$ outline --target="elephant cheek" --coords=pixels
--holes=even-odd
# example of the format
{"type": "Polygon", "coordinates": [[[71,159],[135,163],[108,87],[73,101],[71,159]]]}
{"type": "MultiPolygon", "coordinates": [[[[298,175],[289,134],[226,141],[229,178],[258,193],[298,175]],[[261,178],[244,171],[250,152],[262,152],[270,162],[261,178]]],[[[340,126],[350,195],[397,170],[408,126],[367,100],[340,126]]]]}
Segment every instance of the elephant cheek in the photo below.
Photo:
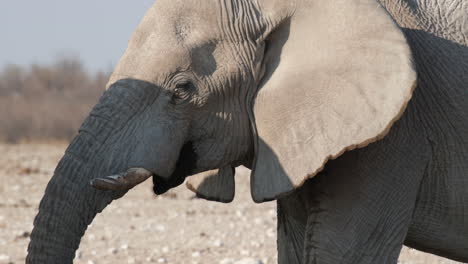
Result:
{"type": "Polygon", "coordinates": [[[184,182],[186,177],[194,174],[196,170],[197,155],[194,150],[192,142],[188,142],[183,145],[180,151],[180,153],[174,170],[168,179],[162,177],[156,174],[153,178],[154,187],[153,188],[155,194],[160,194],[164,193],[170,189],[176,187],[184,182]]]}

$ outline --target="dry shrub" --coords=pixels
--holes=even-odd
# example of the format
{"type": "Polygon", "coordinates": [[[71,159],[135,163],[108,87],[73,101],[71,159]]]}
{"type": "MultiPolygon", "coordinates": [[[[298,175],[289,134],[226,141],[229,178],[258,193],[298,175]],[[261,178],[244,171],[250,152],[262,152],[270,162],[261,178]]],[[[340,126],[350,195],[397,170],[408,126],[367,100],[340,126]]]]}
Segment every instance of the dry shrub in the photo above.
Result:
{"type": "Polygon", "coordinates": [[[56,140],[70,140],[78,131],[80,125],[104,90],[109,74],[100,72],[93,74],[86,72],[77,58],[67,57],[58,60],[55,64],[46,66],[34,65],[27,68],[14,65],[6,66],[0,74],[0,141],[14,142],[39,140],[43,141],[56,140]]]}

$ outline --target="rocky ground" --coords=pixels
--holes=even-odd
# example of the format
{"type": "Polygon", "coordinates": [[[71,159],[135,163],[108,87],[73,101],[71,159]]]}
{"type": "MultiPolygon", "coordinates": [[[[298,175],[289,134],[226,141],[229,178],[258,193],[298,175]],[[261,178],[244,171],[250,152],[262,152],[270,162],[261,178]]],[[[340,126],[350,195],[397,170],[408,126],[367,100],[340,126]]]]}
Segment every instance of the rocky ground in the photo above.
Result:
{"type": "MultiPolygon", "coordinates": [[[[247,171],[245,170],[236,178],[239,184],[235,201],[230,204],[221,204],[194,199],[193,194],[182,186],[162,196],[157,197],[152,193],[150,181],[138,186],[121,199],[112,203],[102,214],[97,217],[83,239],[75,263],[85,264],[100,263],[152,263],[217,264],[269,264],[276,263],[276,211],[274,202],[259,205],[252,202],[249,195],[247,171]]],[[[43,194],[46,184],[65,148],[64,144],[36,144],[0,145],[0,263],[24,263],[29,236],[40,199],[43,194]]],[[[404,247],[398,263],[427,264],[458,263],[413,250],[404,247]]]]}

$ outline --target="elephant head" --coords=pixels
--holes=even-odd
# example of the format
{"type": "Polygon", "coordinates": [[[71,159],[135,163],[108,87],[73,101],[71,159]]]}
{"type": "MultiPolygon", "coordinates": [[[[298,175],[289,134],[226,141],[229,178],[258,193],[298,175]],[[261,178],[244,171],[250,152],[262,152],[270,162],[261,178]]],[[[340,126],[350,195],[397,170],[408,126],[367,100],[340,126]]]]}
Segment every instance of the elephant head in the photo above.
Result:
{"type": "Polygon", "coordinates": [[[373,0],[293,1],[239,0],[226,1],[158,0],[148,12],[131,38],[127,49],[111,77],[106,91],[85,121],[57,167],[42,199],[29,244],[27,263],[70,263],[81,237],[96,214],[114,199],[123,196],[128,189],[152,176],[156,193],[161,193],[182,183],[187,176],[199,173],[191,187],[207,198],[224,201],[230,201],[234,194],[233,167],[244,165],[252,169],[251,190],[253,199],[258,202],[274,199],[295,189],[319,171],[327,160],[355,147],[361,147],[383,136],[402,112],[411,95],[415,80],[409,49],[402,34],[383,8],[373,0]],[[94,186],[104,190],[97,190],[89,185],[90,180],[94,186]]]}

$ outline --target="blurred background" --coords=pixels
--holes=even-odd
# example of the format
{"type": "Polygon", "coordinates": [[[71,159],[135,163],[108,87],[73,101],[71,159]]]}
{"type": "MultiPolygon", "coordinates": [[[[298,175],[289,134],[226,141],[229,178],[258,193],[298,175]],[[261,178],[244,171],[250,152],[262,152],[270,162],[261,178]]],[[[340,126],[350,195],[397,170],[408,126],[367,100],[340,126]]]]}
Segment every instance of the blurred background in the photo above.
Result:
{"type": "Polygon", "coordinates": [[[129,37],[154,0],[131,1],[127,0],[82,0],[78,1],[60,0],[31,1],[0,1],[0,141],[9,142],[68,140],[75,135],[83,119],[102,93],[110,73],[124,51],[129,37]]]}

